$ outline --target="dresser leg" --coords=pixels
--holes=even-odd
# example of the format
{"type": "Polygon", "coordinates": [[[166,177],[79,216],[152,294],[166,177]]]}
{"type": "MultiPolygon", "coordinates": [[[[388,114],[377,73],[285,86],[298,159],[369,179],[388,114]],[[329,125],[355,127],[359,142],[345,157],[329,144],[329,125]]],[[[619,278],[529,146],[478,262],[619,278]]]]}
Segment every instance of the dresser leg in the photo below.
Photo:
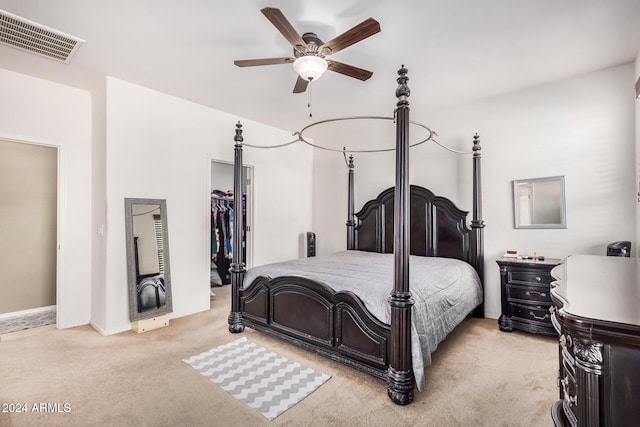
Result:
{"type": "Polygon", "coordinates": [[[553,405],[551,409],[551,416],[555,427],[562,427],[570,425],[566,418],[562,408],[562,400],[557,400],[553,405]]]}
{"type": "Polygon", "coordinates": [[[512,332],[513,330],[512,324],[511,320],[504,315],[501,315],[498,321],[499,329],[504,332],[512,332]]]}

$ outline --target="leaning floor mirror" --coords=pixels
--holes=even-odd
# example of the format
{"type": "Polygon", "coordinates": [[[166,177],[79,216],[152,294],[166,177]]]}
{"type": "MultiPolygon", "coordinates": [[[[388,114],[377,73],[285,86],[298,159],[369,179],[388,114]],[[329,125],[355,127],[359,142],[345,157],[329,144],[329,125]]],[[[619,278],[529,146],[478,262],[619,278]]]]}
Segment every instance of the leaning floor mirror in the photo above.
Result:
{"type": "Polygon", "coordinates": [[[162,199],[151,199],[125,198],[126,245],[130,319],[132,322],[166,314],[172,311],[171,281],[170,272],[166,200],[162,199]]]}

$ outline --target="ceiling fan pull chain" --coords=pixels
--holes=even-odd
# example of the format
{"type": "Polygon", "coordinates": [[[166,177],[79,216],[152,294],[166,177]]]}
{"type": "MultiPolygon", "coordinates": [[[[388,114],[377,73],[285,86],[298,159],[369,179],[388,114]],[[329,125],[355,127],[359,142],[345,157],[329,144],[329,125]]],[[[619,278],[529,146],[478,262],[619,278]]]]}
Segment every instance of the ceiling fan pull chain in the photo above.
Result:
{"type": "Polygon", "coordinates": [[[308,101],[309,116],[311,119],[312,115],[312,109],[311,105],[312,91],[313,84],[312,83],[312,79],[310,79],[309,82],[308,101]]]}

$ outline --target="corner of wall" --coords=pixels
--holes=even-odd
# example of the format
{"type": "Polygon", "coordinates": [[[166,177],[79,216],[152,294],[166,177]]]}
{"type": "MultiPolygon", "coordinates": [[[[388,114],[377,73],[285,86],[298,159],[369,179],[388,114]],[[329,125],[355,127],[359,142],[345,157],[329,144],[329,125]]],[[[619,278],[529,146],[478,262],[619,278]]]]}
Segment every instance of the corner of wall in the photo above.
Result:
{"type": "Polygon", "coordinates": [[[106,80],[102,79],[91,92],[92,100],[92,132],[91,185],[92,189],[91,214],[92,245],[91,250],[91,325],[102,334],[106,335],[104,328],[106,324],[106,283],[105,272],[106,242],[105,237],[107,232],[106,227],[106,123],[107,119],[106,98],[106,80]]]}
{"type": "MultiPolygon", "coordinates": [[[[635,157],[636,161],[635,174],[636,185],[638,193],[638,198],[636,204],[636,219],[635,223],[636,227],[635,240],[635,251],[636,257],[640,256],[640,210],[640,98],[636,98],[635,103],[635,157]]],[[[640,78],[640,52],[638,52],[635,62],[635,71],[634,76],[636,83],[640,78]]]]}

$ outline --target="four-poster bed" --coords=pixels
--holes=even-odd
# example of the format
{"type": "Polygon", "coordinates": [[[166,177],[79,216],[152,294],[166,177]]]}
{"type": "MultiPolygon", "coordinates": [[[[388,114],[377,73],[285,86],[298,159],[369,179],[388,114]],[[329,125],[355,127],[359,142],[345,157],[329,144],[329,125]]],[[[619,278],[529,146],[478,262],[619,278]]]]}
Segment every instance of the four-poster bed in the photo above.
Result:
{"type": "MultiPolygon", "coordinates": [[[[399,70],[396,111],[396,185],[384,191],[375,199],[367,202],[359,212],[354,213],[354,166],[352,156],[348,164],[348,196],[347,251],[332,255],[323,261],[311,258],[255,268],[247,273],[240,251],[234,251],[231,267],[232,295],[229,329],[232,333],[242,332],[246,325],[387,380],[389,397],[398,405],[412,402],[414,386],[422,387],[423,360],[430,362],[430,354],[444,337],[472,311],[475,317],[482,317],[483,243],[484,222],[481,217],[480,147],[478,135],[474,136],[473,155],[473,217],[468,228],[466,215],[449,200],[435,195],[427,189],[409,184],[409,95],[407,71],[404,66],[399,70]],[[430,283],[420,284],[422,277],[430,283]]],[[[238,123],[235,138],[235,198],[241,197],[243,130],[238,123]]],[[[235,221],[234,237],[242,235],[242,222],[235,221]]]]}

